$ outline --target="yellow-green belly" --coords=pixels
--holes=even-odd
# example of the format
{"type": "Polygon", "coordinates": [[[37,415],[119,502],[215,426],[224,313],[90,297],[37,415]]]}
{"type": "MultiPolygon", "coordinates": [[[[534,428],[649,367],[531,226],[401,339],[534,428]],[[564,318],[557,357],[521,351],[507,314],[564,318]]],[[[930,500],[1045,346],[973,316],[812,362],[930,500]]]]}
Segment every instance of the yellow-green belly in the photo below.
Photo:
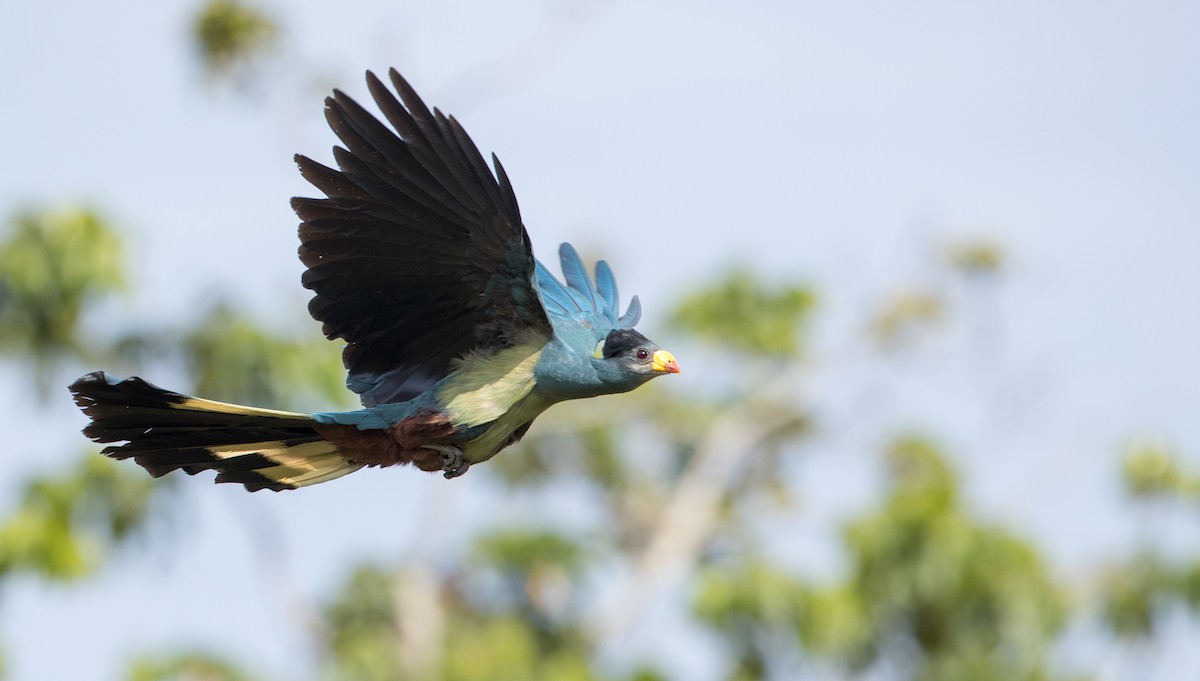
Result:
{"type": "Polygon", "coordinates": [[[453,373],[439,390],[437,396],[454,426],[468,428],[487,425],[483,435],[461,446],[465,457],[472,464],[488,460],[509,440],[515,431],[544,411],[551,404],[534,394],[534,370],[540,356],[543,341],[528,345],[511,347],[489,355],[469,355],[455,362],[453,373]]]}
{"type": "Polygon", "coordinates": [[[494,456],[509,439],[518,428],[531,421],[548,408],[551,404],[531,394],[523,398],[499,418],[493,422],[483,435],[462,445],[465,459],[472,464],[483,462],[494,456]]]}

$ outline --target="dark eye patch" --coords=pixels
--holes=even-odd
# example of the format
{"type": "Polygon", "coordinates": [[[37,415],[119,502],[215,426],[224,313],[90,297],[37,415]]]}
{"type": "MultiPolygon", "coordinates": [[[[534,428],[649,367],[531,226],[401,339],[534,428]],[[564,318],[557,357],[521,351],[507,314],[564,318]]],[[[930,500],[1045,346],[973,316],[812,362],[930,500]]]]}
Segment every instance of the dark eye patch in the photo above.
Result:
{"type": "Polygon", "coordinates": [[[615,329],[608,334],[605,340],[602,354],[605,359],[609,359],[638,347],[650,343],[647,338],[635,330],[629,329],[615,329]]]}

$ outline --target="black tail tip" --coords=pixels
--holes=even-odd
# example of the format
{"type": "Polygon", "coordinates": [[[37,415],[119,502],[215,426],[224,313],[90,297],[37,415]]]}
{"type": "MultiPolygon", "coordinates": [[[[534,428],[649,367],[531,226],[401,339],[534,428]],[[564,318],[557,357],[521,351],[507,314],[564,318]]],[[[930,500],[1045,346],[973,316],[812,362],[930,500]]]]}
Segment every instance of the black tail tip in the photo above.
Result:
{"type": "Polygon", "coordinates": [[[98,370],[85,374],[74,381],[68,387],[76,404],[81,408],[87,407],[94,402],[96,393],[121,381],[111,378],[103,371],[98,370]]]}
{"type": "Polygon", "coordinates": [[[76,405],[88,415],[94,418],[102,416],[97,410],[108,407],[136,407],[161,408],[186,401],[186,396],[165,390],[138,377],[123,379],[109,375],[102,371],[95,371],[84,375],[74,381],[69,387],[76,405]]]}
{"type": "Polygon", "coordinates": [[[75,392],[90,384],[107,383],[110,381],[103,370],[98,370],[86,374],[75,380],[69,387],[72,392],[75,392]]]}

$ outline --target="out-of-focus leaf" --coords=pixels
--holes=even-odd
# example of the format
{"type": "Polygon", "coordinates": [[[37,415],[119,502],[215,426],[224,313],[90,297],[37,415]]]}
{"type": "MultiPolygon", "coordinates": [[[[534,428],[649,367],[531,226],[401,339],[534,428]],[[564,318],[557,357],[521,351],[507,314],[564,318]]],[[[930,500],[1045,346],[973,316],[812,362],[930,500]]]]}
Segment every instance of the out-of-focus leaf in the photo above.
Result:
{"type": "Polygon", "coordinates": [[[847,581],[818,587],[758,563],[736,570],[712,569],[703,580],[695,605],[697,614],[734,641],[740,641],[740,669],[750,670],[762,652],[759,641],[776,640],[781,632],[793,636],[811,656],[831,660],[849,670],[863,670],[887,656],[893,665],[904,659],[890,656],[898,643],[916,647],[906,678],[946,678],[944,670],[971,669],[976,675],[968,678],[1033,679],[1046,667],[1047,651],[1065,621],[1065,604],[1035,549],[1003,530],[975,520],[959,508],[956,477],[936,447],[927,440],[912,436],[898,439],[889,449],[890,490],[883,506],[850,524],[845,534],[851,577],[847,581]]]}
{"type": "Polygon", "coordinates": [[[110,547],[124,541],[150,517],[154,492],[163,485],[136,470],[92,454],[64,474],[34,479],[26,485],[21,502],[0,525],[0,576],[17,571],[36,574],[48,579],[74,580],[92,573],[110,547]]]}
{"type": "Polygon", "coordinates": [[[886,300],[874,316],[871,326],[873,334],[881,343],[896,343],[916,331],[941,320],[943,316],[943,306],[941,298],[933,292],[924,290],[908,290],[896,293],[886,300]]]}
{"type": "Polygon", "coordinates": [[[1145,638],[1154,633],[1156,607],[1161,603],[1169,588],[1170,582],[1168,572],[1157,558],[1147,553],[1124,565],[1111,569],[1103,579],[1103,618],[1108,627],[1119,636],[1130,638],[1145,638]]]}
{"type": "Polygon", "coordinates": [[[632,675],[629,677],[628,681],[668,681],[668,677],[653,669],[647,668],[641,668],[634,671],[632,675]]]}
{"type": "Polygon", "coordinates": [[[129,664],[126,674],[127,681],[254,681],[255,677],[234,663],[220,656],[204,652],[187,652],[161,656],[146,656],[137,658],[129,664]]]}
{"type": "Polygon", "coordinates": [[[802,331],[815,306],[816,298],[812,289],[795,286],[769,286],[758,281],[745,271],[737,270],[713,286],[685,297],[673,313],[673,322],[682,329],[693,333],[707,341],[757,355],[792,357],[803,350],[802,331]]]}
{"type": "Polygon", "coordinates": [[[209,0],[195,17],[192,32],[197,49],[207,71],[213,76],[225,76],[240,65],[247,65],[262,57],[276,42],[279,32],[275,21],[264,12],[238,0],[209,0]]]}
{"type": "Polygon", "coordinates": [[[586,553],[576,540],[554,532],[540,531],[497,530],[480,537],[477,541],[473,553],[478,562],[504,572],[515,574],[525,574],[540,566],[557,566],[569,572],[574,572],[582,565],[586,553]]]}
{"type": "Polygon", "coordinates": [[[50,362],[66,356],[94,357],[98,354],[81,336],[79,326],[82,314],[87,305],[120,289],[124,283],[124,256],[120,238],[106,220],[93,210],[82,208],[67,208],[24,212],[11,219],[0,247],[0,353],[34,359],[37,368],[44,371],[50,362]]]}
{"type": "Polygon", "coordinates": [[[974,681],[1088,681],[1086,676],[1064,674],[1052,669],[1057,666],[1041,659],[1020,665],[1014,664],[1015,660],[1005,650],[971,650],[967,649],[921,661],[918,671],[911,677],[920,681],[960,681],[967,679],[974,681]]]}
{"type": "Polygon", "coordinates": [[[1195,613],[1200,614],[1200,561],[1196,561],[1178,570],[1174,580],[1176,592],[1191,609],[1195,613]]]}
{"type": "Polygon", "coordinates": [[[983,240],[958,242],[948,249],[947,258],[950,265],[963,274],[974,276],[986,276],[998,274],[1003,266],[1004,262],[1004,250],[997,242],[983,240]]]}
{"type": "Polygon", "coordinates": [[[764,642],[794,640],[813,655],[853,659],[867,643],[870,632],[864,609],[853,592],[842,587],[818,588],[758,561],[739,567],[716,565],[702,573],[699,590],[694,603],[695,613],[699,618],[722,631],[725,637],[741,649],[735,678],[761,678],[761,667],[771,651],[761,649],[764,642]]]}
{"type": "Polygon", "coordinates": [[[758,561],[738,567],[715,565],[703,573],[693,607],[697,616],[733,636],[747,641],[764,636],[772,629],[784,630],[802,640],[809,649],[824,654],[840,652],[856,645],[866,631],[852,595],[842,590],[816,591],[802,581],[758,561]]]}
{"type": "MultiPolygon", "coordinates": [[[[333,680],[352,679],[364,681],[433,681],[592,681],[620,677],[600,676],[591,669],[589,648],[572,620],[559,624],[533,617],[528,611],[484,608],[464,597],[457,573],[441,574],[435,587],[447,594],[441,601],[448,630],[439,644],[445,649],[428,651],[438,663],[423,673],[406,672],[405,661],[397,658],[398,642],[405,634],[399,628],[398,574],[390,574],[376,567],[364,567],[356,571],[324,615],[332,652],[324,678],[333,680]]],[[[570,542],[540,536],[495,542],[481,552],[489,554],[508,571],[520,564],[530,565],[530,572],[511,573],[519,580],[534,577],[549,564],[557,566],[572,562],[575,551],[566,547],[570,542]],[[535,555],[543,556],[538,560],[528,560],[535,555]]],[[[640,670],[627,679],[656,679],[652,672],[640,670]]],[[[488,601],[492,603],[516,602],[508,593],[488,601]]],[[[508,590],[512,583],[504,582],[502,588],[508,590]]]]}
{"type": "Polygon", "coordinates": [[[544,531],[502,530],[479,537],[473,552],[477,562],[499,572],[503,581],[509,584],[505,601],[531,613],[535,616],[531,623],[542,629],[549,628],[548,620],[556,620],[566,614],[574,589],[574,576],[582,566],[586,555],[578,542],[563,535],[544,531]]]}
{"type": "Polygon", "coordinates": [[[1186,488],[1185,475],[1180,469],[1173,453],[1158,443],[1148,442],[1139,442],[1128,447],[1123,458],[1122,478],[1127,492],[1136,497],[1147,497],[1178,493],[1186,488]]]}
{"type": "Polygon", "coordinates": [[[522,618],[506,615],[486,618],[465,617],[459,622],[455,634],[450,637],[446,656],[445,679],[449,681],[517,681],[527,679],[534,681],[599,681],[599,677],[591,670],[585,648],[579,645],[547,647],[545,642],[539,639],[539,634],[522,618]]]}
{"type": "Polygon", "coordinates": [[[571,439],[566,436],[556,433],[546,436],[534,435],[526,437],[522,442],[489,461],[490,471],[506,484],[514,488],[535,487],[545,483],[561,472],[562,457],[554,456],[558,447],[571,439]]]}
{"type": "Polygon", "coordinates": [[[973,519],[959,507],[955,477],[940,452],[927,439],[903,437],[889,449],[892,491],[882,508],[850,525],[845,536],[853,560],[853,584],[858,597],[868,606],[877,647],[896,636],[912,636],[928,659],[980,651],[981,658],[1005,663],[996,673],[1007,673],[1016,678],[1041,664],[1046,648],[1063,625],[1067,606],[1034,547],[1003,530],[973,519]],[[991,654],[1002,649],[1014,651],[1003,656],[991,654]]]}
{"type": "Polygon", "coordinates": [[[614,490],[625,484],[627,472],[625,463],[619,453],[615,435],[612,428],[601,425],[585,429],[578,434],[584,450],[583,465],[589,477],[605,489],[614,490]]]}
{"type": "Polygon", "coordinates": [[[198,321],[193,329],[185,335],[180,344],[186,363],[194,377],[194,389],[197,394],[224,400],[278,408],[325,409],[349,405],[354,398],[344,385],[344,371],[337,346],[318,336],[310,340],[296,340],[289,336],[270,333],[252,320],[235,312],[227,305],[219,305],[198,321]]]}
{"type": "Polygon", "coordinates": [[[933,503],[932,512],[944,511],[956,503],[957,489],[956,476],[935,444],[919,435],[906,435],[893,439],[886,451],[886,462],[894,499],[912,500],[923,505],[933,503]]]}
{"type": "Polygon", "coordinates": [[[336,671],[327,676],[332,679],[349,678],[367,681],[386,681],[400,677],[398,661],[393,653],[398,635],[398,624],[395,614],[394,575],[374,565],[362,565],[355,570],[324,613],[329,645],[336,671]]]}

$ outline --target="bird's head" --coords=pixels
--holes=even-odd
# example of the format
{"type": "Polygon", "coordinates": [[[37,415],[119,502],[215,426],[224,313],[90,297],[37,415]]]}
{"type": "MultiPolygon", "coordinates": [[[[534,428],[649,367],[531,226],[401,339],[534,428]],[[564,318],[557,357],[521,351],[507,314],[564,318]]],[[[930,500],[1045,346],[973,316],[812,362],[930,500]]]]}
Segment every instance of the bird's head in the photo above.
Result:
{"type": "Polygon", "coordinates": [[[654,377],[671,373],[681,373],[673,355],[658,346],[636,330],[628,329],[614,329],[596,347],[592,360],[600,379],[615,392],[632,390],[654,377]]]}

